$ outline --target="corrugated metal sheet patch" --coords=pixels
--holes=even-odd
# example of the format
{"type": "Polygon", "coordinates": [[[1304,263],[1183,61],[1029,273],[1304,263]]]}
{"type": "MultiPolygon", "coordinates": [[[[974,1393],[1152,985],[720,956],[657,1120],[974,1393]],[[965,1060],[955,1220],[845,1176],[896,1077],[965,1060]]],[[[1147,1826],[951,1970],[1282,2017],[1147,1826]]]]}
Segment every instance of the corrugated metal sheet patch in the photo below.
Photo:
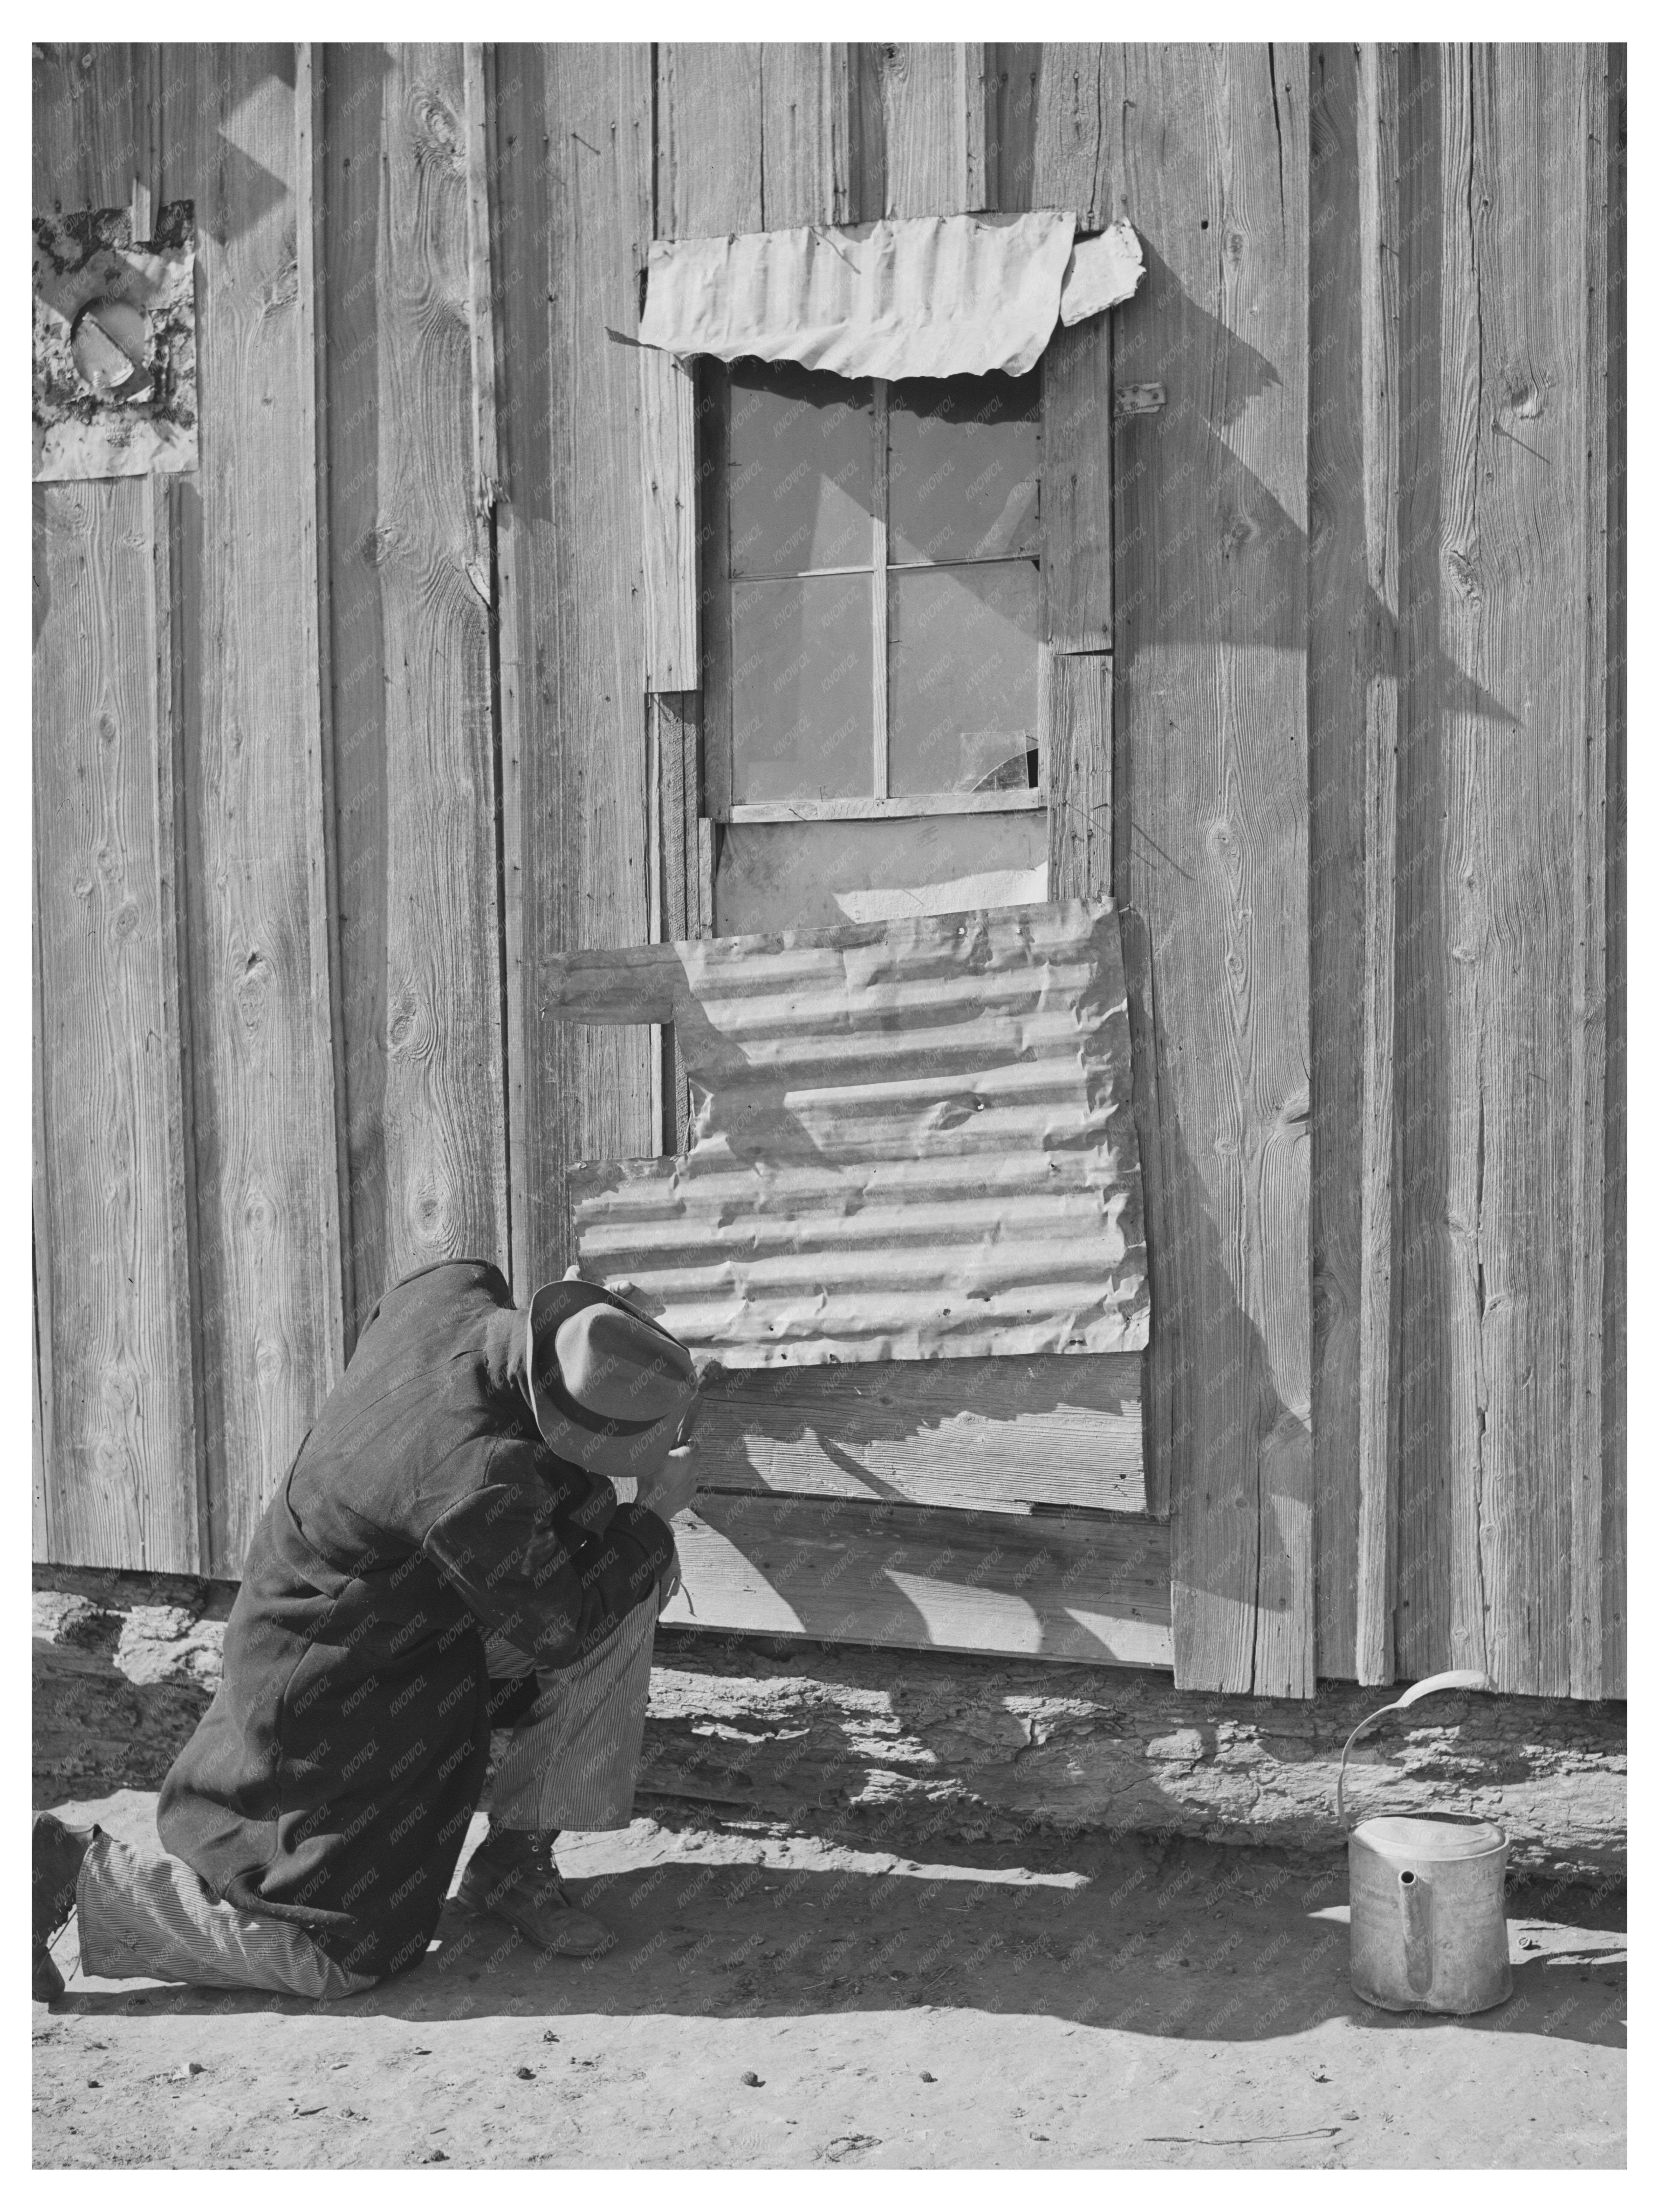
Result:
{"type": "Polygon", "coordinates": [[[703,1358],[735,1369],[867,1360],[1138,1350],[1147,1341],[1149,1301],[1127,1006],[1115,908],[1073,902],[678,945],[672,1018],[698,1103],[687,1158],[579,1168],[572,1180],[573,1223],[581,1273],[641,1302],[703,1358]]]}

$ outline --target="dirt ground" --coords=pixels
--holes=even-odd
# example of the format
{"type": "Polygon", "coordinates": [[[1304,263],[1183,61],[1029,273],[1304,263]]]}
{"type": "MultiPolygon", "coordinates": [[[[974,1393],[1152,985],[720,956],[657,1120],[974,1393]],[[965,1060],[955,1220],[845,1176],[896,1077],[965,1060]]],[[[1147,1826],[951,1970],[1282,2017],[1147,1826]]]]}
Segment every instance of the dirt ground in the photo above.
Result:
{"type": "MultiPolygon", "coordinates": [[[[33,2007],[34,2164],[46,2167],[1109,2167],[1620,2166],[1625,2158],[1626,1944],[1614,1926],[1511,1917],[1516,1994],[1505,2007],[1467,2022],[1389,2016],[1360,2003],[1347,1984],[1345,1871],[1260,1851],[1097,1837],[1027,1851],[956,1845],[936,1863],[762,1827],[672,1826],[643,1817],[623,1832],[566,1839],[564,1867],[622,1938],[613,1953],[586,1964],[550,1959],[452,1901],[427,1960],[381,1990],[334,2006],[81,1977],[72,1924],[57,1948],[69,1989],[52,2008],[33,2007]]],[[[128,1791],[55,1809],[153,1847],[153,1796],[128,1791]]]]}

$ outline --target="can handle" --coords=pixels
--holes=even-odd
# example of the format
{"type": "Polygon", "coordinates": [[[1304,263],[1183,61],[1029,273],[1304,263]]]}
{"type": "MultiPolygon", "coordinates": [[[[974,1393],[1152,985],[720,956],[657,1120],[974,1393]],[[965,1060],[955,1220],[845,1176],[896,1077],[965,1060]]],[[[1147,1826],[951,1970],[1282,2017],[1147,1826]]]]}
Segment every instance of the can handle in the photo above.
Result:
{"type": "Polygon", "coordinates": [[[1360,1735],[1389,1713],[1408,1707],[1425,1697],[1440,1691],[1455,1688],[1491,1689],[1489,1677],[1481,1670],[1455,1669],[1432,1675],[1412,1686],[1399,1698],[1362,1719],[1346,1741],[1340,1762],[1337,1796],[1338,1825],[1346,1826],[1344,1791],[1346,1759],[1352,1746],[1360,1735]]]}

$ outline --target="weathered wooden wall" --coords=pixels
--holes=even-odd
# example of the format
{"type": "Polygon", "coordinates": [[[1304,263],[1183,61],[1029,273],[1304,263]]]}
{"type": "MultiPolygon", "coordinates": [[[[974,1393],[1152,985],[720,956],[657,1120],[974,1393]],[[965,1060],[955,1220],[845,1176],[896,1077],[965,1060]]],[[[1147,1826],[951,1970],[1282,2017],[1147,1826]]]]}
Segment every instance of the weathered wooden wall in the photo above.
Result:
{"type": "Polygon", "coordinates": [[[653,1152],[679,1086],[652,1033],[552,1018],[548,955],[707,930],[709,838],[698,826],[695,605],[653,630],[644,611],[674,540],[639,489],[685,398],[641,373],[639,276],[652,236],[1051,204],[1137,228],[1149,276],[1130,306],[1052,348],[1044,404],[1083,463],[1069,480],[1049,728],[1055,887],[1121,902],[1155,1299],[1145,1401],[1146,1498],[1170,1515],[1170,1635],[1182,1684],[1269,1695],[1480,1663],[1503,1688],[1589,1697],[1622,1692],[1624,1595],[1624,54],[1604,46],[86,46],[36,50],[36,209],[197,201],[202,465],[190,477],[37,487],[34,498],[36,1551],[55,1561],[234,1574],[248,1531],[385,1283],[430,1257],[486,1253],[525,1290],[565,1264],[569,1165],[653,1152]]]}

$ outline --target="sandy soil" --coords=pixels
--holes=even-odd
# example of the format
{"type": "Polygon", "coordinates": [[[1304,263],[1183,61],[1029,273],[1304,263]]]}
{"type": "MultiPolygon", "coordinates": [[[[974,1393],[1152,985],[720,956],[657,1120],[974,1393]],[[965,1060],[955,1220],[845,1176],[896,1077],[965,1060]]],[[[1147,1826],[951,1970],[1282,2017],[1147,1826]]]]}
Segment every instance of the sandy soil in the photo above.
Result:
{"type": "MultiPolygon", "coordinates": [[[[1624,2163],[1626,1945],[1613,1929],[1512,1918],[1516,1993],[1507,2007],[1469,2022],[1396,2018],[1362,2005],[1347,1985],[1345,1876],[1257,1851],[1088,1838],[1033,1857],[964,1845],[935,1864],[771,1830],[668,1826],[641,1818],[625,1832],[566,1839],[565,1869],[623,1938],[613,1954],[586,1965],[550,1959],[452,1902],[426,1961],[383,1990],[336,2006],[74,1977],[53,2008],[34,2007],[34,2162],[40,2166],[1609,2166],[1624,2163]]],[[[153,1796],[130,1792],[55,1809],[153,1845],[153,1796]]],[[[58,1946],[66,1978],[76,1964],[73,1926],[58,1946]]]]}

